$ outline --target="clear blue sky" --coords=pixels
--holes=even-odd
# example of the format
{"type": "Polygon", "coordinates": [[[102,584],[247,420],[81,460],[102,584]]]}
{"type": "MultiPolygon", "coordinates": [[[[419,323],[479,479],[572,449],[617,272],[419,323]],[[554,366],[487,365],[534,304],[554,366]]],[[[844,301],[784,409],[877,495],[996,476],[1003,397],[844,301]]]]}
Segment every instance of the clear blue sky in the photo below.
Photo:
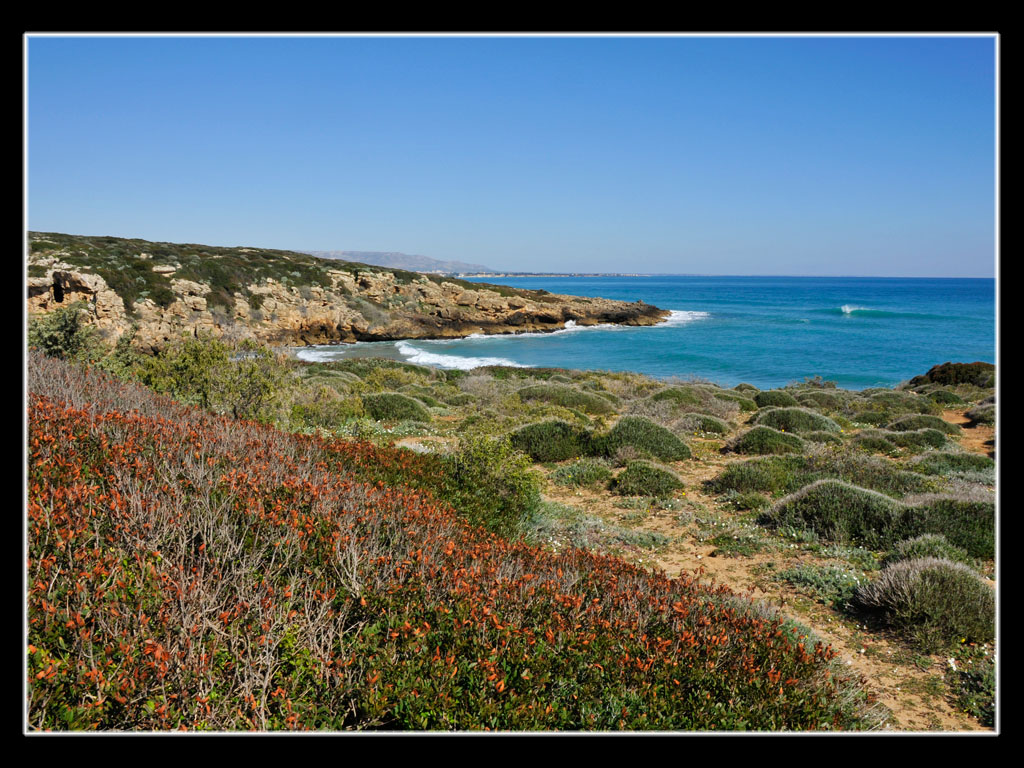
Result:
{"type": "Polygon", "coordinates": [[[633,271],[686,273],[993,277],[995,268],[996,42],[993,37],[839,38],[544,37],[268,38],[232,37],[27,37],[27,227],[32,230],[283,249],[396,251],[525,271],[633,271]]]}

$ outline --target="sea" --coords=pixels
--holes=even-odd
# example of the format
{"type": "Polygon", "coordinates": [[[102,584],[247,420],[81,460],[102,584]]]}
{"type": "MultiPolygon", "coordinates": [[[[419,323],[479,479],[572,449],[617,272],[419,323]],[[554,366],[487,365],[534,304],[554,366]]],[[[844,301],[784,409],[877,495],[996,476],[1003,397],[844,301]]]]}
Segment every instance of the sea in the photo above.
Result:
{"type": "Polygon", "coordinates": [[[606,325],[583,327],[572,325],[554,332],[507,335],[476,335],[456,340],[410,340],[296,348],[297,357],[314,362],[375,355],[450,370],[492,365],[640,372],[654,377],[705,380],[728,388],[745,381],[764,390],[819,377],[845,389],[892,387],[944,362],[997,362],[996,284],[994,279],[926,278],[641,276],[529,276],[475,280],[563,294],[645,302],[672,312],[667,321],[647,328],[606,325]]]}

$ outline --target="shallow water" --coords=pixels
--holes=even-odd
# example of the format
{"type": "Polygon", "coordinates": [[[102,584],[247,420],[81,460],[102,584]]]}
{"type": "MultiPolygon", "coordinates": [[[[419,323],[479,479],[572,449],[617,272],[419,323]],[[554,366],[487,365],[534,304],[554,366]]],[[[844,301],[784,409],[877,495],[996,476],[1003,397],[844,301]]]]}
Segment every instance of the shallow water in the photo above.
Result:
{"type": "Polygon", "coordinates": [[[996,362],[995,280],[989,279],[836,278],[659,276],[655,277],[503,278],[492,282],[559,293],[646,302],[674,312],[668,321],[653,327],[596,326],[570,327],[556,332],[492,336],[477,335],[455,340],[381,342],[301,348],[295,353],[306,361],[378,356],[438,367],[468,369],[482,365],[510,365],[634,371],[659,377],[703,378],[728,387],[744,381],[766,389],[818,375],[848,389],[893,386],[944,362],[996,362]]]}

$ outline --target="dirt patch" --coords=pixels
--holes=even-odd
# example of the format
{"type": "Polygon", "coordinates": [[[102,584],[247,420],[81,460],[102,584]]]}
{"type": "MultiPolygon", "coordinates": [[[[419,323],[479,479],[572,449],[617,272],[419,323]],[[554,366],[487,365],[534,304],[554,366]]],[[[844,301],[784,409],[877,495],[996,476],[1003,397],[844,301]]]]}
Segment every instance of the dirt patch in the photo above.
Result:
{"type": "Polygon", "coordinates": [[[973,424],[963,411],[944,410],[942,416],[944,420],[961,427],[960,445],[966,450],[995,459],[995,431],[994,426],[985,424],[973,424]]]}
{"type": "MultiPolygon", "coordinates": [[[[743,531],[751,529],[750,514],[721,507],[719,500],[703,491],[703,483],[719,474],[733,458],[720,455],[721,441],[692,438],[689,442],[696,458],[670,465],[686,484],[685,492],[679,494],[669,509],[634,509],[608,490],[567,488],[548,482],[544,495],[547,499],[572,506],[611,525],[662,534],[672,542],[654,551],[626,553],[624,558],[663,571],[671,577],[692,573],[775,606],[792,619],[808,626],[839,653],[840,660],[862,676],[867,692],[892,713],[885,730],[907,732],[965,732],[990,730],[958,710],[947,699],[944,675],[948,661],[944,656],[918,654],[897,640],[871,632],[840,611],[830,608],[801,592],[771,579],[766,573],[797,565],[828,562],[800,545],[776,541],[759,551],[742,552],[743,531]],[[722,544],[733,539],[737,546],[722,544]]],[[[969,450],[984,453],[985,430],[973,432],[966,430],[961,443],[969,450]]],[[[963,423],[950,418],[956,412],[947,412],[946,418],[953,423],[963,423]]]]}

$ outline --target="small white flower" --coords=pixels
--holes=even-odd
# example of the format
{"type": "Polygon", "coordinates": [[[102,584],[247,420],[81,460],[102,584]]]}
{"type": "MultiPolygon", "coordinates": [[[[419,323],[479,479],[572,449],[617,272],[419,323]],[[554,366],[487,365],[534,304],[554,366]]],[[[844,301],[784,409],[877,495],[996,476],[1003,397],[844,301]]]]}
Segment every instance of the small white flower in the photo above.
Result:
{"type": "Polygon", "coordinates": [[[947,661],[948,661],[948,664],[953,671],[957,671],[957,667],[954,658],[950,657],[947,661]]]}

